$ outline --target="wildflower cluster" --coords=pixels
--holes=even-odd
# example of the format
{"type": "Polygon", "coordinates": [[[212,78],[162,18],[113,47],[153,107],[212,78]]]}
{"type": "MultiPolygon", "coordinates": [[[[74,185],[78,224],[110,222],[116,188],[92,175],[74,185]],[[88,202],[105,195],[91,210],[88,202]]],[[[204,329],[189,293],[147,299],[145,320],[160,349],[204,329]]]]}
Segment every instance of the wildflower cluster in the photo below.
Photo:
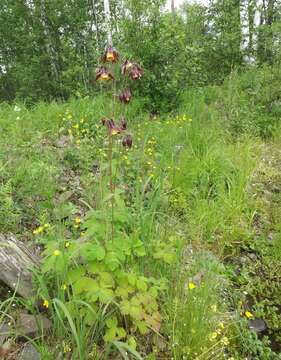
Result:
{"type": "Polygon", "coordinates": [[[43,233],[47,231],[50,227],[50,225],[51,224],[47,223],[43,225],[38,227],[39,228],[34,229],[33,232],[34,235],[38,235],[43,233]]]}
{"type": "Polygon", "coordinates": [[[86,119],[83,116],[79,119],[75,118],[68,109],[67,109],[64,115],[61,115],[62,120],[63,124],[66,129],[67,135],[75,139],[77,145],[79,145],[81,141],[81,139],[89,135],[90,131],[89,124],[86,119]]]}
{"type": "MultiPolygon", "coordinates": [[[[104,65],[99,67],[96,71],[96,80],[106,82],[111,81],[116,83],[116,77],[114,73],[116,71],[115,66],[118,62],[120,57],[118,52],[113,46],[108,46],[105,51],[102,57],[103,63],[108,63],[112,66],[109,68],[104,65]]],[[[132,135],[127,133],[127,121],[125,117],[121,117],[120,121],[118,122],[113,118],[104,118],[101,120],[102,124],[107,128],[108,135],[109,137],[120,134],[124,133],[125,135],[122,140],[122,144],[124,147],[131,148],[133,143],[132,135]]],[[[121,66],[121,76],[125,77],[127,76],[133,80],[138,80],[143,76],[143,71],[139,65],[126,59],[121,66]]],[[[127,87],[121,90],[118,97],[120,102],[125,105],[129,104],[132,100],[133,95],[131,89],[127,87]]]]}

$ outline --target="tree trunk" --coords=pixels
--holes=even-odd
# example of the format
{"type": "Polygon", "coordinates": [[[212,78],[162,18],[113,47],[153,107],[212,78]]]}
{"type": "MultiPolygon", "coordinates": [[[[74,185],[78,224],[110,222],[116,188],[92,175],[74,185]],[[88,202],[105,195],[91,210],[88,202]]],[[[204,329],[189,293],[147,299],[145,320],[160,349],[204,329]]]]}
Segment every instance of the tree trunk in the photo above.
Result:
{"type": "Polygon", "coordinates": [[[175,11],[175,4],[174,0],[171,0],[171,11],[174,15],[175,11]]]}
{"type": "Polygon", "coordinates": [[[32,280],[33,274],[32,269],[39,267],[39,259],[33,254],[28,250],[24,243],[17,240],[12,236],[5,236],[0,234],[0,280],[6,284],[12,289],[22,296],[28,298],[34,294],[34,290],[32,286],[32,280]]]}
{"type": "Polygon", "coordinates": [[[110,9],[109,0],[104,0],[104,6],[105,18],[106,24],[107,38],[108,46],[112,46],[112,42],[111,25],[111,20],[110,9]]]}

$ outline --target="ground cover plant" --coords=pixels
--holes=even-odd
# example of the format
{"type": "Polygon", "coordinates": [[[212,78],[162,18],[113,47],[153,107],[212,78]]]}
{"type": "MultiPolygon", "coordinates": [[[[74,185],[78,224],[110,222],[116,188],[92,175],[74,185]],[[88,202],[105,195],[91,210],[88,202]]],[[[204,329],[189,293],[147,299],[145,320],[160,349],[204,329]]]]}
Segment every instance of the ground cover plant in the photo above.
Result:
{"type": "MultiPolygon", "coordinates": [[[[233,137],[233,128],[226,128],[223,115],[229,108],[227,82],[222,89],[215,87],[187,94],[178,113],[153,117],[141,111],[141,104],[136,98],[124,105],[116,98],[115,117],[125,114],[129,120],[126,132],[108,119],[112,110],[108,92],[94,99],[87,98],[64,103],[40,104],[29,110],[22,104],[1,106],[1,231],[13,233],[31,246],[41,248],[42,264],[40,271],[35,273],[36,297],[26,300],[7,294],[1,304],[1,321],[16,320],[23,309],[32,315],[42,312],[51,320],[51,329],[47,332],[42,331],[33,342],[43,358],[88,359],[128,358],[145,359],[243,359],[250,356],[260,359],[278,359],[280,346],[279,283],[280,249],[279,132],[275,131],[275,139],[265,141],[248,133],[233,137]]],[[[22,344],[17,340],[9,349],[8,356],[17,358],[22,344]]]]}
{"type": "Polygon", "coordinates": [[[11,360],[134,360],[281,360],[281,244],[281,161],[280,32],[281,6],[276,0],[252,1],[217,0],[194,2],[175,0],[15,1],[1,0],[0,13],[0,358],[11,360]]]}

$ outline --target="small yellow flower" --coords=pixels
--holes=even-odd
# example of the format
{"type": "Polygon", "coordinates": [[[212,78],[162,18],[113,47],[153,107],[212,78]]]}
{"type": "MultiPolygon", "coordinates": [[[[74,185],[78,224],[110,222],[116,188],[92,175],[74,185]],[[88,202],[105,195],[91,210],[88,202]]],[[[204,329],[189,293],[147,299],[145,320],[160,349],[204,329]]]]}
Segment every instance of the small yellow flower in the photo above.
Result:
{"type": "Polygon", "coordinates": [[[224,346],[225,344],[225,346],[229,345],[229,339],[227,337],[223,337],[221,340],[224,346]]]}
{"type": "Polygon", "coordinates": [[[43,307],[47,308],[45,309],[49,308],[49,301],[45,299],[43,303],[43,307]]]}
{"type": "Polygon", "coordinates": [[[42,233],[44,231],[44,227],[42,226],[39,227],[33,231],[33,233],[34,235],[42,233]]]}
{"type": "Polygon", "coordinates": [[[214,332],[210,334],[209,337],[210,340],[213,341],[217,338],[218,335],[217,332],[214,332]]]}
{"type": "Polygon", "coordinates": [[[79,128],[79,124],[76,124],[72,126],[74,129],[78,129],[79,128]]]}
{"type": "Polygon", "coordinates": [[[245,314],[246,317],[249,318],[253,318],[253,314],[249,311],[246,311],[245,314]]]}
{"type": "Polygon", "coordinates": [[[57,257],[58,256],[61,254],[60,250],[54,250],[53,255],[57,257]]]}
{"type": "Polygon", "coordinates": [[[214,304],[212,306],[211,304],[211,309],[213,312],[217,312],[217,306],[218,305],[214,304]]]}
{"type": "Polygon", "coordinates": [[[224,329],[224,327],[225,327],[223,322],[220,322],[218,326],[220,327],[218,328],[224,329]]]}
{"type": "Polygon", "coordinates": [[[188,288],[191,290],[195,288],[196,288],[196,286],[193,282],[189,282],[188,284],[188,288]]]}
{"type": "Polygon", "coordinates": [[[44,227],[46,229],[50,227],[50,225],[51,224],[48,223],[44,224],[43,228],[44,227]]]}
{"type": "Polygon", "coordinates": [[[64,353],[70,353],[72,351],[70,346],[68,344],[64,344],[63,349],[64,353]]]}
{"type": "Polygon", "coordinates": [[[62,287],[63,290],[66,290],[67,289],[67,285],[65,284],[63,284],[62,287]]]}
{"type": "Polygon", "coordinates": [[[74,221],[76,224],[80,224],[81,222],[81,218],[80,217],[76,217],[74,220],[74,221]]]}
{"type": "Polygon", "coordinates": [[[70,246],[70,242],[67,241],[65,244],[65,248],[68,248],[70,246]]]}

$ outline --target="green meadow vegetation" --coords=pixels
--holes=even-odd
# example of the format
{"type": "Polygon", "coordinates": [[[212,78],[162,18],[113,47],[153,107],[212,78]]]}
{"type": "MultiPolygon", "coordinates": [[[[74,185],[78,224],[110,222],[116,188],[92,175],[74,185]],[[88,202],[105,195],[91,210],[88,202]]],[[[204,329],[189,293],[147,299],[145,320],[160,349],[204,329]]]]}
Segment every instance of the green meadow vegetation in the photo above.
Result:
{"type": "Polygon", "coordinates": [[[181,1],[180,7],[174,0],[55,0],[0,0],[0,359],[15,360],[281,360],[281,66],[281,6],[278,0],[238,0],[181,1]],[[27,293],[20,293],[21,275],[15,284],[3,275],[3,268],[10,270],[29,257],[40,260],[24,270],[30,275],[27,293]],[[18,246],[25,250],[13,257],[18,246]],[[26,330],[23,318],[31,328],[26,330]]]}
{"type": "MultiPolygon", "coordinates": [[[[248,356],[258,359],[279,359],[280,343],[280,258],[281,254],[280,219],[281,198],[279,112],[268,112],[268,104],[275,104],[275,90],[280,80],[280,69],[265,68],[261,70],[250,70],[242,75],[233,74],[220,86],[211,86],[183,93],[178,111],[151,118],[137,99],[126,108],[133,143],[132,147],[122,147],[120,134],[113,135],[112,168],[115,187],[113,196],[108,189],[108,137],[100,119],[110,109],[107,95],[64,102],[40,103],[29,109],[21,102],[14,105],[2,104],[0,111],[1,137],[0,147],[1,181],[0,192],[1,232],[15,234],[19,239],[42,248],[42,267],[35,273],[37,298],[52,323],[51,332],[32,340],[44,359],[119,359],[244,359],[248,356]],[[259,334],[255,329],[257,318],[266,322],[266,330],[259,334]]],[[[39,312],[34,299],[24,300],[14,296],[1,303],[1,319],[24,308],[33,314],[39,312]]],[[[118,104],[116,112],[122,111],[118,104]]]]}

